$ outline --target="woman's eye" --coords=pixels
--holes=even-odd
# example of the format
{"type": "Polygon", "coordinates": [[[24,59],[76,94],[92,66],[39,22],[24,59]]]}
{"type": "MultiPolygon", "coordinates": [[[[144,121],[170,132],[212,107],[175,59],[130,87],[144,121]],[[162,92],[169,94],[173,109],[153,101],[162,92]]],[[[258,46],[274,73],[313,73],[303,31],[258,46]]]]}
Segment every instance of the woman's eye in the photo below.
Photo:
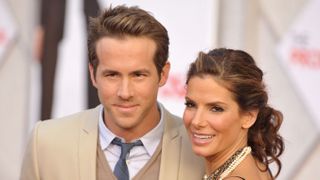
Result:
{"type": "Polygon", "coordinates": [[[225,110],[222,108],[217,106],[213,106],[210,110],[214,112],[222,112],[225,110]]]}
{"type": "Polygon", "coordinates": [[[185,102],[185,106],[189,108],[194,107],[194,104],[191,102],[185,102]]]}

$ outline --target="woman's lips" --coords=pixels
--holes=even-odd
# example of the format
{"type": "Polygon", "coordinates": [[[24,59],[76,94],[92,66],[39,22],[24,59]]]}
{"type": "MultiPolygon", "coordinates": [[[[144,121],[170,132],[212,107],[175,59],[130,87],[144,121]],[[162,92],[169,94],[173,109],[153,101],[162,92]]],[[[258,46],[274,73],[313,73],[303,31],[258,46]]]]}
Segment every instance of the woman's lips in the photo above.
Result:
{"type": "Polygon", "coordinates": [[[214,139],[212,138],[216,135],[208,134],[204,134],[192,133],[192,142],[195,144],[200,145],[204,145],[209,143],[214,139]]]}

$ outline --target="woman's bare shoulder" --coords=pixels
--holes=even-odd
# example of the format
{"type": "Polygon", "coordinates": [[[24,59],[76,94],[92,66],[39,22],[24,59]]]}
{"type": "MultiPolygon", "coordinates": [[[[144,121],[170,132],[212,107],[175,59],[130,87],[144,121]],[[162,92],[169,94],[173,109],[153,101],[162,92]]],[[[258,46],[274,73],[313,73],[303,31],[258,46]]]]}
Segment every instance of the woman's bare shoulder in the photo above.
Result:
{"type": "Polygon", "coordinates": [[[246,178],[239,176],[233,175],[235,176],[229,176],[224,178],[223,180],[246,180],[246,178]]]}
{"type": "Polygon", "coordinates": [[[258,180],[272,180],[272,178],[268,170],[266,170],[264,165],[260,163],[257,163],[251,155],[250,155],[243,161],[239,165],[234,171],[230,173],[228,177],[224,178],[224,180],[241,180],[239,179],[249,180],[253,179],[258,180]]]}

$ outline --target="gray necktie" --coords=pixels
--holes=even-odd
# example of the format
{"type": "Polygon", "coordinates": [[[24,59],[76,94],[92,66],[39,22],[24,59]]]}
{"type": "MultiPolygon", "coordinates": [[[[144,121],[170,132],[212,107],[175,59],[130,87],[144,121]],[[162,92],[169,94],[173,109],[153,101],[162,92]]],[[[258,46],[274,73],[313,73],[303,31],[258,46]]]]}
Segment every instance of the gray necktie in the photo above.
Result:
{"type": "Polygon", "coordinates": [[[122,140],[116,137],[112,142],[112,144],[115,144],[121,147],[121,154],[119,159],[114,169],[114,173],[118,180],[129,180],[129,175],[128,168],[126,163],[126,159],[127,155],[131,149],[135,146],[141,146],[143,145],[141,141],[139,140],[135,142],[131,143],[124,143],[120,141],[122,140]]]}

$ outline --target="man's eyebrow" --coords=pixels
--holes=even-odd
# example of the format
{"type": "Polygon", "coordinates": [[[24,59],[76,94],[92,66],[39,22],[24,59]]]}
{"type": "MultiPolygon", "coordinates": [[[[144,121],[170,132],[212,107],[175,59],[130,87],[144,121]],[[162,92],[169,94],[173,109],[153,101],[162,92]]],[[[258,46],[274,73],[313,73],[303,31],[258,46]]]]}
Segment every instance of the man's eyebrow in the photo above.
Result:
{"type": "Polygon", "coordinates": [[[104,69],[103,71],[102,69],[102,74],[108,74],[113,73],[111,74],[117,73],[118,75],[119,72],[115,70],[109,69],[104,69]]]}
{"type": "Polygon", "coordinates": [[[133,73],[146,73],[150,74],[150,71],[148,69],[142,68],[144,69],[139,69],[132,72],[133,73]]]}

